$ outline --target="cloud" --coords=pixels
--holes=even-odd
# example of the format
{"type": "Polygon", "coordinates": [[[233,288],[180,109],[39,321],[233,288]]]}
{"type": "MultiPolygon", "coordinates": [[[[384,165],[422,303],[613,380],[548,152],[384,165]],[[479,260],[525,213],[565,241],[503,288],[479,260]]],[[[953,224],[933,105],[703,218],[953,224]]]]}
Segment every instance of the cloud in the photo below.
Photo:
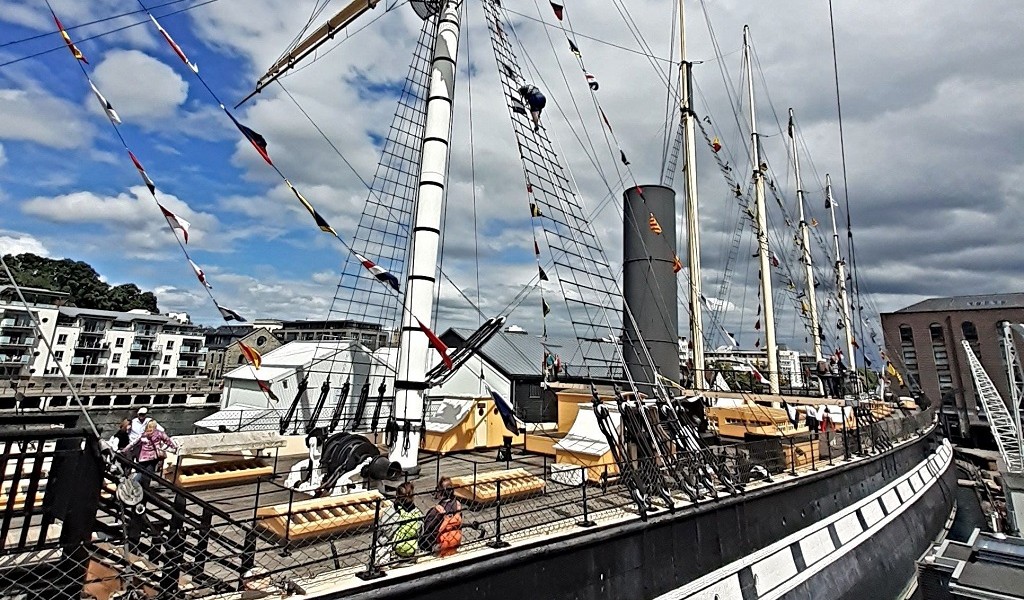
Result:
{"type": "Polygon", "coordinates": [[[45,257],[50,256],[50,253],[43,243],[37,238],[29,234],[24,233],[0,230],[0,255],[30,253],[45,257]]]}
{"type": "Polygon", "coordinates": [[[64,150],[85,147],[90,144],[94,131],[92,127],[80,117],[78,107],[69,102],[59,98],[35,86],[19,89],[0,89],[0,113],[3,117],[0,121],[0,139],[34,142],[45,146],[64,150]]]}
{"type": "Polygon", "coordinates": [[[1,167],[7,163],[7,159],[4,147],[1,143],[0,146],[0,167],[1,167]]]}
{"type": "MultiPolygon", "coordinates": [[[[151,259],[170,249],[176,254],[176,245],[164,219],[144,186],[133,186],[128,192],[113,196],[106,196],[87,191],[74,192],[52,197],[36,197],[22,203],[22,212],[49,223],[64,225],[74,224],[75,236],[94,246],[109,248],[109,239],[117,238],[118,248],[128,258],[151,259]]],[[[216,240],[220,227],[217,218],[210,214],[194,210],[187,204],[173,195],[159,194],[161,204],[191,223],[189,247],[202,248],[212,240],[216,240]]]]}
{"type": "MultiPolygon", "coordinates": [[[[144,128],[146,123],[174,116],[188,97],[189,84],[170,66],[147,54],[137,50],[112,50],[103,55],[103,59],[94,69],[92,79],[103,94],[109,100],[123,120],[127,122],[135,121],[144,128]]],[[[86,102],[93,112],[103,114],[91,93],[86,102]]]]}

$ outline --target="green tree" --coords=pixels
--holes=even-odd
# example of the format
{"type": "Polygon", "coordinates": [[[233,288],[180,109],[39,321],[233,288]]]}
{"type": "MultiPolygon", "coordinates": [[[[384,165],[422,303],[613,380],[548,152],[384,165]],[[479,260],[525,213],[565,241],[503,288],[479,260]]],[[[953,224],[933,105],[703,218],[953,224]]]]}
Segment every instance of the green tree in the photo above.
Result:
{"type": "Polygon", "coordinates": [[[85,262],[68,259],[52,259],[27,253],[18,255],[8,255],[4,257],[19,285],[25,287],[35,287],[70,293],[71,301],[75,306],[82,308],[123,311],[135,309],[143,309],[153,312],[158,312],[157,297],[151,292],[144,292],[136,285],[132,283],[111,286],[101,280],[95,269],[85,262]]]}

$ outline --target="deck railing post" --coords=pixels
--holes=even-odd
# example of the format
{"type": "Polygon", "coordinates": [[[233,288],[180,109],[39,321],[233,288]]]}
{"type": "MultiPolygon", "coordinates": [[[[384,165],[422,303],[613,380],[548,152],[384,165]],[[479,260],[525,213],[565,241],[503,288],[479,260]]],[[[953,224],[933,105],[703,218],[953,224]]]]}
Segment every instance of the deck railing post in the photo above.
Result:
{"type": "MultiPolygon", "coordinates": [[[[495,549],[507,548],[510,544],[502,540],[502,501],[501,497],[502,479],[496,480],[496,502],[495,506],[496,510],[495,535],[495,539],[488,546],[495,549]]],[[[475,473],[474,475],[474,483],[475,481],[475,473]]]]}
{"type": "Polygon", "coordinates": [[[793,437],[789,438],[790,453],[791,475],[796,476],[796,457],[793,437]]]}
{"type": "Polygon", "coordinates": [[[588,500],[588,480],[587,467],[581,466],[582,507],[582,521],[578,522],[578,525],[582,527],[591,527],[595,525],[595,523],[589,519],[588,500]]]}
{"type": "Polygon", "coordinates": [[[284,546],[281,556],[285,557],[290,556],[290,529],[294,497],[294,489],[289,487],[289,498],[286,519],[284,546]]]}
{"type": "Polygon", "coordinates": [[[380,529],[380,515],[382,502],[382,498],[378,497],[375,501],[375,512],[372,530],[370,550],[367,566],[365,571],[357,573],[356,576],[364,580],[370,580],[382,577],[386,574],[378,565],[377,556],[377,551],[379,543],[380,529]]]}
{"type": "Polygon", "coordinates": [[[812,466],[811,470],[816,472],[815,447],[820,444],[820,433],[815,431],[814,436],[811,445],[811,458],[812,466]]]}
{"type": "Polygon", "coordinates": [[[831,441],[831,431],[826,431],[826,438],[828,449],[828,454],[829,466],[833,466],[832,448],[831,441]]]}

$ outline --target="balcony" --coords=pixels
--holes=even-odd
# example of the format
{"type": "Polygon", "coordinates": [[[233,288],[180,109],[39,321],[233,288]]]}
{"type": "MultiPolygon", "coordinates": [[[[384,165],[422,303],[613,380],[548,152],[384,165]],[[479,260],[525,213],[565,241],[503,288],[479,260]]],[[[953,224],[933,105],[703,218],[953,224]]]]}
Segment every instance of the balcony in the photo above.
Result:
{"type": "Polygon", "coordinates": [[[140,329],[135,331],[136,338],[144,338],[148,339],[155,338],[158,332],[156,329],[140,329]]]}
{"type": "Polygon", "coordinates": [[[154,346],[151,344],[133,343],[130,347],[131,352],[152,353],[157,353],[160,351],[160,347],[154,346]]]}
{"type": "Polygon", "coordinates": [[[0,346],[15,347],[25,347],[30,348],[35,346],[36,339],[31,337],[24,337],[0,336],[0,346]]]}
{"type": "Polygon", "coordinates": [[[0,320],[0,328],[13,328],[32,329],[33,327],[31,320],[25,319],[5,318],[7,319],[0,320]]]}
{"type": "Polygon", "coordinates": [[[91,357],[74,356],[71,363],[74,366],[84,365],[93,366],[101,366],[105,365],[107,361],[102,359],[98,360],[91,357]]]}
{"type": "Polygon", "coordinates": [[[30,357],[27,355],[13,356],[9,355],[0,355],[0,364],[28,364],[30,357]]]}
{"type": "Polygon", "coordinates": [[[75,346],[75,350],[109,350],[109,343],[96,342],[92,340],[80,338],[75,346]]]}
{"type": "Polygon", "coordinates": [[[205,354],[207,350],[205,347],[196,347],[182,346],[180,352],[181,355],[186,355],[205,354]]]}

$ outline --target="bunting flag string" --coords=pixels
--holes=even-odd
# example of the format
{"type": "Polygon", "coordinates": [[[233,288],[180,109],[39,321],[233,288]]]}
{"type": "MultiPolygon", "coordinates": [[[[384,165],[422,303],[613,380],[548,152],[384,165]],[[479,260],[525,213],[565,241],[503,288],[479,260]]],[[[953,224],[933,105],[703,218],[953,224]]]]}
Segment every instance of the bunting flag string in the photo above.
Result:
{"type": "Polygon", "coordinates": [[[111,104],[103,95],[90,79],[89,84],[101,107],[110,121],[116,125],[122,124],[121,119],[111,104]]]}
{"type": "Polygon", "coordinates": [[[246,361],[253,366],[256,370],[260,369],[262,362],[262,356],[257,350],[246,344],[242,341],[238,341],[239,348],[246,361]]]}
{"type": "Polygon", "coordinates": [[[398,278],[389,271],[361,255],[357,253],[354,253],[355,256],[367,271],[373,275],[376,279],[385,283],[391,287],[396,292],[400,292],[400,286],[398,278]]]}
{"type": "Polygon", "coordinates": [[[337,234],[333,227],[329,225],[327,221],[320,215],[303,195],[285,178],[285,183],[287,186],[294,194],[302,205],[310,214],[321,231],[330,233],[337,237],[337,234]]]}
{"type": "Polygon", "coordinates": [[[279,402],[279,400],[275,393],[271,390],[269,383],[259,379],[256,379],[258,385],[261,391],[270,399],[275,402],[279,402]]]}
{"type": "Polygon", "coordinates": [[[180,47],[159,23],[151,13],[150,18],[157,29],[176,54],[194,73],[198,74],[199,70],[197,64],[189,61],[180,47]]]}
{"type": "Polygon", "coordinates": [[[428,338],[429,345],[437,351],[446,367],[450,370],[454,370],[454,364],[448,353],[448,348],[438,336],[418,319],[414,317],[420,329],[428,338]]]}
{"type": "Polygon", "coordinates": [[[246,322],[239,313],[223,307],[212,294],[212,286],[206,274],[190,254],[186,246],[188,244],[191,224],[186,219],[167,208],[157,196],[157,187],[139,158],[130,148],[120,129],[123,124],[123,120],[115,109],[113,104],[101,91],[92,79],[84,65],[89,64],[83,53],[77,47],[51,7],[51,13],[60,34],[64,40],[72,55],[76,59],[90,89],[110,123],[117,137],[166,222],[192,272],[202,286],[207,295],[225,321],[246,322]]]}
{"type": "Polygon", "coordinates": [[[75,59],[89,65],[88,61],[84,55],[73,42],[70,36],[63,26],[51,7],[51,13],[61,36],[69,50],[75,59]]]}
{"type": "Polygon", "coordinates": [[[656,218],[653,212],[651,212],[648,222],[650,230],[656,235],[662,234],[663,230],[656,218]]]}

